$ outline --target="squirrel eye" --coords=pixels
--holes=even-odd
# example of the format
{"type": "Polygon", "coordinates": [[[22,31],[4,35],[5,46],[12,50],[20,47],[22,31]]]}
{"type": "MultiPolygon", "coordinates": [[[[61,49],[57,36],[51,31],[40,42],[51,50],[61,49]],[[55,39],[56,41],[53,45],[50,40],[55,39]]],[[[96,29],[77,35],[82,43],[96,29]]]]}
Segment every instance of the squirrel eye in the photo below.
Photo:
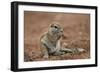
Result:
{"type": "Polygon", "coordinates": [[[53,27],[57,28],[59,27],[55,26],[53,27]]]}

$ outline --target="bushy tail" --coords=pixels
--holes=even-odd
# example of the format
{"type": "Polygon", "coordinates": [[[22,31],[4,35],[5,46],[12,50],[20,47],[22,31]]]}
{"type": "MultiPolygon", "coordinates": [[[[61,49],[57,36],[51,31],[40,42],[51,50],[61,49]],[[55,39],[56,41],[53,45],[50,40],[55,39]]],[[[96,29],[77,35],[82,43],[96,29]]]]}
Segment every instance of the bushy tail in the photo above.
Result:
{"type": "Polygon", "coordinates": [[[81,48],[62,48],[61,51],[67,53],[77,53],[75,54],[85,52],[85,49],[81,48]]]}

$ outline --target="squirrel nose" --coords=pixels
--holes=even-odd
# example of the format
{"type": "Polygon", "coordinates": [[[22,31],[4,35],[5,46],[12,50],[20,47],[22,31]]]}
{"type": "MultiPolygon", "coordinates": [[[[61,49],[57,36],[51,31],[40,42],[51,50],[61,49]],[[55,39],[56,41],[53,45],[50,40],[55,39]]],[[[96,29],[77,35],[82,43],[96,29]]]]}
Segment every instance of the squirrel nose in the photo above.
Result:
{"type": "Polygon", "coordinates": [[[63,30],[60,31],[63,32],[63,30]]]}

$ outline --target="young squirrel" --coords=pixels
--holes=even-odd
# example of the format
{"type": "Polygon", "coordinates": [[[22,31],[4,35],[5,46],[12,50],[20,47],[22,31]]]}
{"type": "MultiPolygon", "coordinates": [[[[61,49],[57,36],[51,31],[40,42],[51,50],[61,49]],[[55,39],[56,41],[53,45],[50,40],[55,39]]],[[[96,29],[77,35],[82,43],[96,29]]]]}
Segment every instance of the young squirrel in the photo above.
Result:
{"type": "Polygon", "coordinates": [[[81,48],[77,49],[70,49],[66,48],[63,46],[61,46],[61,38],[63,35],[63,29],[59,24],[55,23],[53,24],[51,24],[47,32],[42,35],[40,39],[40,48],[43,54],[43,58],[48,59],[50,55],[62,55],[68,52],[72,53],[76,51],[81,52],[82,52],[85,50],[81,48]]]}

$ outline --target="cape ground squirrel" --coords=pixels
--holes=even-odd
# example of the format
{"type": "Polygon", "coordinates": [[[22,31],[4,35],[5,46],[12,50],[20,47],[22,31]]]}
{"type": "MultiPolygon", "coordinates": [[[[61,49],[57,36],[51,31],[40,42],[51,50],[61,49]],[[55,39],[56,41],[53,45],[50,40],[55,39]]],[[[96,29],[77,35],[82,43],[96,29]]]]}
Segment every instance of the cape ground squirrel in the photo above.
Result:
{"type": "Polygon", "coordinates": [[[59,24],[55,23],[53,24],[51,24],[47,32],[42,35],[40,39],[40,48],[42,52],[43,56],[43,58],[48,59],[50,55],[61,55],[66,53],[67,52],[68,52],[72,53],[76,51],[81,52],[82,52],[85,50],[81,48],[74,49],[70,49],[66,48],[63,46],[62,47],[60,42],[62,41],[60,41],[62,36],[63,36],[63,29],[59,24]]]}

